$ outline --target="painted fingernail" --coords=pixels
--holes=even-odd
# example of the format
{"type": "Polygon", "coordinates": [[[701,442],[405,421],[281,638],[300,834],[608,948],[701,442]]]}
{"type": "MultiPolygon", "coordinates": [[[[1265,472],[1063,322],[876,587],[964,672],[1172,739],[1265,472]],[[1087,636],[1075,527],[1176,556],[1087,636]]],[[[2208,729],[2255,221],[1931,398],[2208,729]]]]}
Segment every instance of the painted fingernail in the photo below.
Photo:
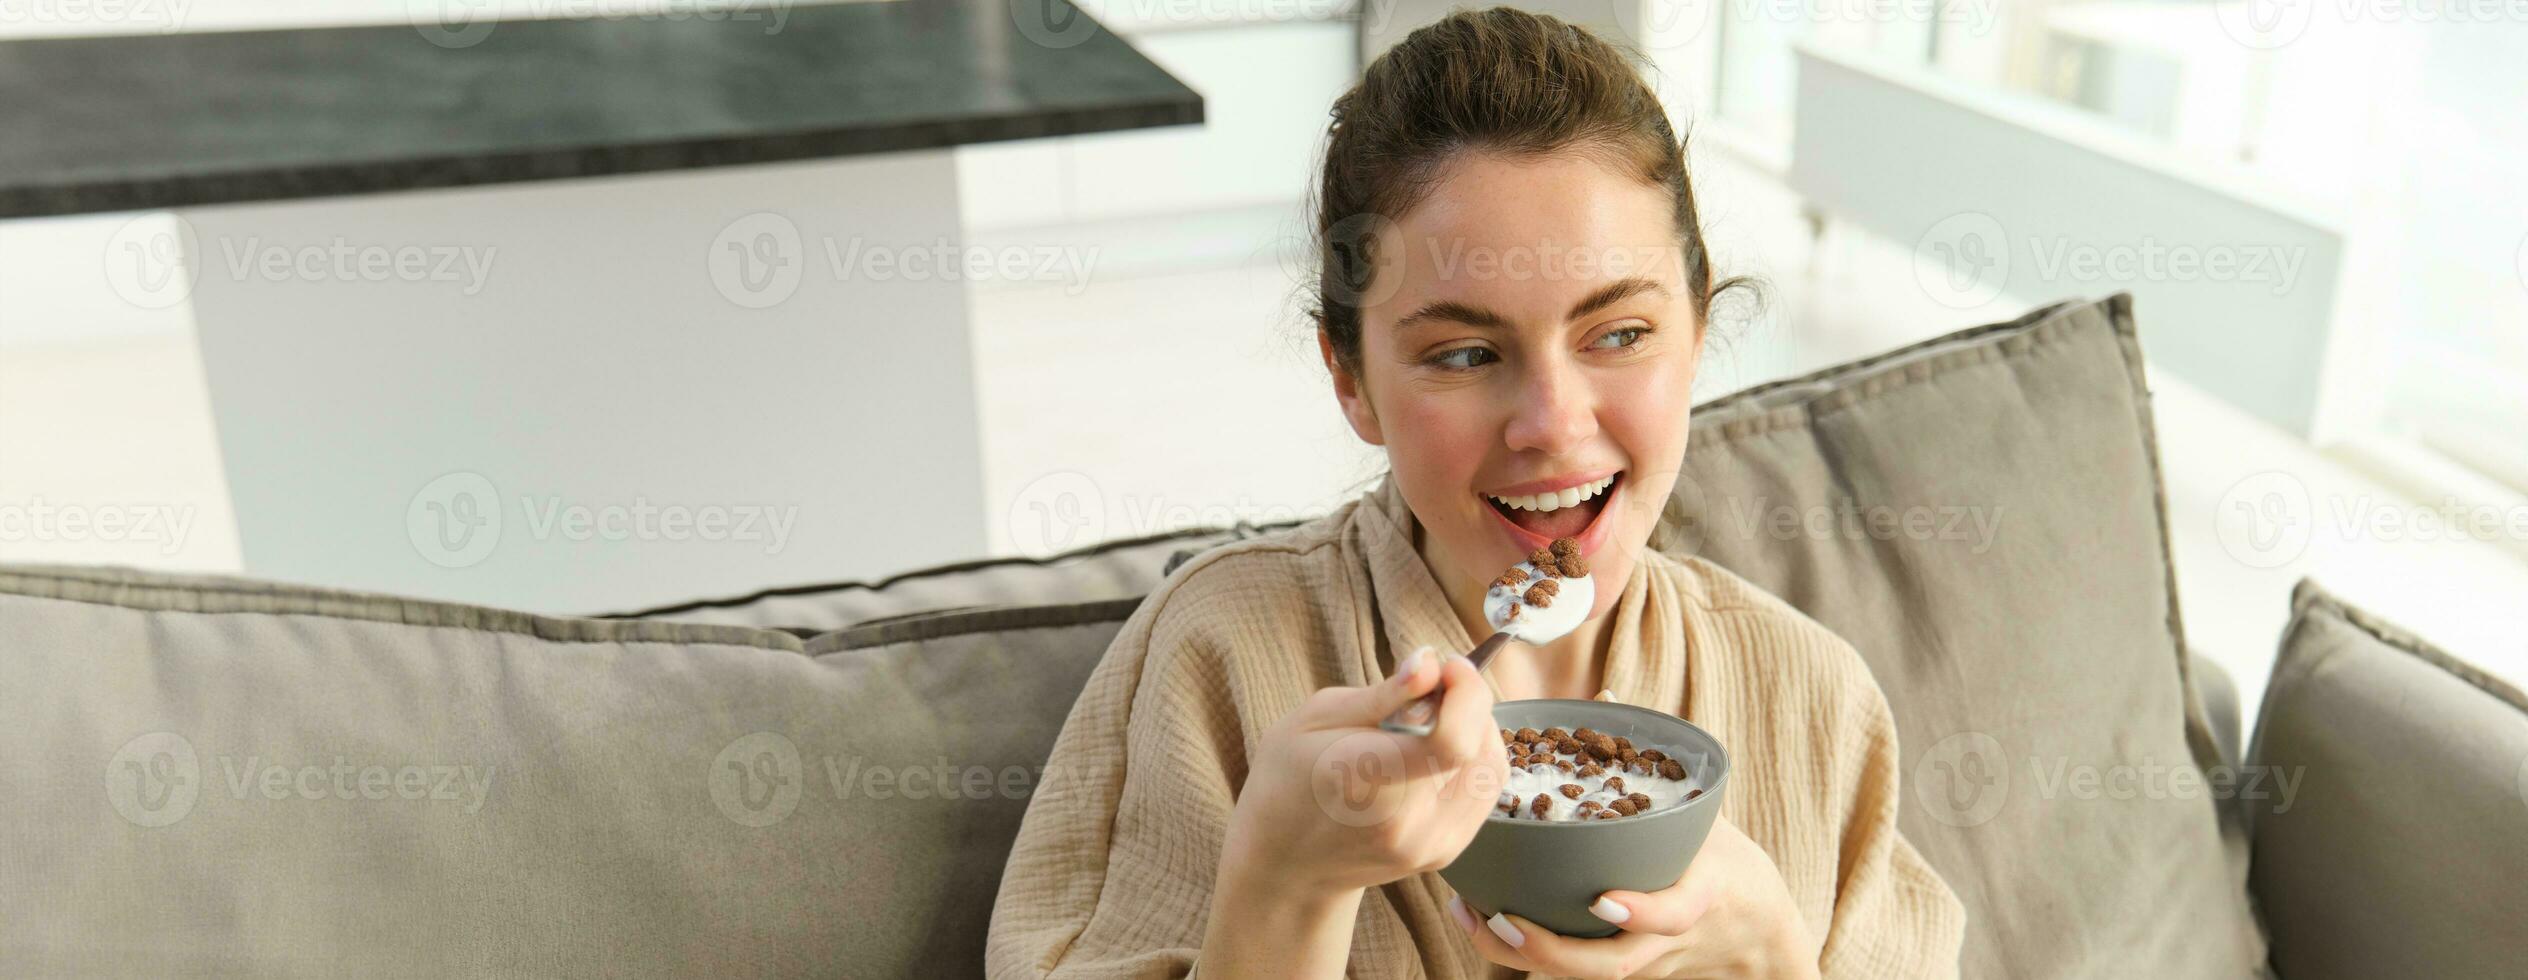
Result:
{"type": "Polygon", "coordinates": [[[1499,938],[1514,949],[1523,947],[1524,935],[1506,919],[1504,914],[1497,913],[1487,920],[1487,926],[1499,938]]]}
{"type": "Polygon", "coordinates": [[[1478,921],[1460,897],[1451,896],[1447,904],[1448,910],[1464,931],[1471,935],[1478,929],[1478,921]]]}
{"type": "Polygon", "coordinates": [[[1402,662],[1396,667],[1395,676],[1399,679],[1412,676],[1418,669],[1427,656],[1427,649],[1417,648],[1402,662]]]}
{"type": "Polygon", "coordinates": [[[1614,696],[1611,688],[1609,689],[1602,689],[1596,696],[1596,700],[1603,701],[1614,701],[1614,696]]]}
{"type": "Polygon", "coordinates": [[[1619,925],[1629,920],[1631,914],[1628,908],[1608,898],[1602,896],[1589,908],[1592,913],[1609,922],[1619,925]]]}

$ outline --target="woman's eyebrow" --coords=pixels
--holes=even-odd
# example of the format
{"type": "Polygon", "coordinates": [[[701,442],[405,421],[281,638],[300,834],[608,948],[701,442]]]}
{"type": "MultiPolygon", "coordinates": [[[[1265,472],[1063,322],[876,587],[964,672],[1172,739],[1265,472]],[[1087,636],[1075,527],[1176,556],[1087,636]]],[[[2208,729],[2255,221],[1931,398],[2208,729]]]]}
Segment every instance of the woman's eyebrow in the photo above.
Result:
{"type": "MultiPolygon", "coordinates": [[[[1444,320],[1487,329],[1510,330],[1512,326],[1508,318],[1487,309],[1452,300],[1431,302],[1395,322],[1395,330],[1402,330],[1427,320],[1444,320]]],[[[1566,316],[1566,320],[1576,319],[1638,294],[1653,291],[1664,296],[1669,293],[1664,286],[1654,280],[1642,277],[1627,277],[1597,289],[1577,303],[1566,316]]]]}

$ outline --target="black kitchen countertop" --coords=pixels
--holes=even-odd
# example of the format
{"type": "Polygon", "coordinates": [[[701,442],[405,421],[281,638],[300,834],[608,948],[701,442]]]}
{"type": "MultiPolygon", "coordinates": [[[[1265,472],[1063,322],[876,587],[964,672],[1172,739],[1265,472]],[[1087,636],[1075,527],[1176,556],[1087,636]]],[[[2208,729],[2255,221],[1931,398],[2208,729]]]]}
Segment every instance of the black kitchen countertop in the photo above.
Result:
{"type": "MultiPolygon", "coordinates": [[[[873,0],[829,4],[760,0],[715,17],[644,16],[0,41],[0,218],[131,210],[634,173],[935,148],[972,143],[1202,122],[1202,97],[1063,0],[873,0]]],[[[419,12],[463,5],[417,2],[419,12]]]]}

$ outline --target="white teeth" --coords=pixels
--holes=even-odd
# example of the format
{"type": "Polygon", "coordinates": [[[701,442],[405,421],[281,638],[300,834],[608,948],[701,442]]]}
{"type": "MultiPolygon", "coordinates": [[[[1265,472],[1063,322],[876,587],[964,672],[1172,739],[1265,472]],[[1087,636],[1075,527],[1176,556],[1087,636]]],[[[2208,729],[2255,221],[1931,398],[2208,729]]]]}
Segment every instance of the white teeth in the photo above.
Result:
{"type": "Polygon", "coordinates": [[[1581,502],[1595,497],[1614,482],[1615,476],[1610,476],[1597,481],[1551,493],[1514,497],[1491,495],[1492,499],[1510,508],[1546,513],[1567,507],[1577,506],[1581,502]]]}

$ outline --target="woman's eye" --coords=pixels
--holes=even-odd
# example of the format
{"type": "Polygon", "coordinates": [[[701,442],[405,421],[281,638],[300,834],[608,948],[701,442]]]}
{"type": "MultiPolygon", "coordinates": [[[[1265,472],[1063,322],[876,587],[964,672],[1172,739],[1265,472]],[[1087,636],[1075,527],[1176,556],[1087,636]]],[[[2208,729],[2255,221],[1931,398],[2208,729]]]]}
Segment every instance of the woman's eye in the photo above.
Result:
{"type": "Polygon", "coordinates": [[[1625,327],[1610,331],[1600,336],[1598,346],[1602,348],[1621,349],[1630,347],[1637,343],[1640,337],[1647,335],[1651,331],[1645,327],[1625,327]],[[1622,338],[1622,342],[1610,345],[1605,343],[1610,338],[1622,338]]]}
{"type": "Polygon", "coordinates": [[[1492,353],[1489,349],[1478,346],[1468,346],[1453,349],[1434,356],[1430,361],[1434,365],[1445,368],[1462,370],[1480,366],[1490,361],[1492,353]]]}

